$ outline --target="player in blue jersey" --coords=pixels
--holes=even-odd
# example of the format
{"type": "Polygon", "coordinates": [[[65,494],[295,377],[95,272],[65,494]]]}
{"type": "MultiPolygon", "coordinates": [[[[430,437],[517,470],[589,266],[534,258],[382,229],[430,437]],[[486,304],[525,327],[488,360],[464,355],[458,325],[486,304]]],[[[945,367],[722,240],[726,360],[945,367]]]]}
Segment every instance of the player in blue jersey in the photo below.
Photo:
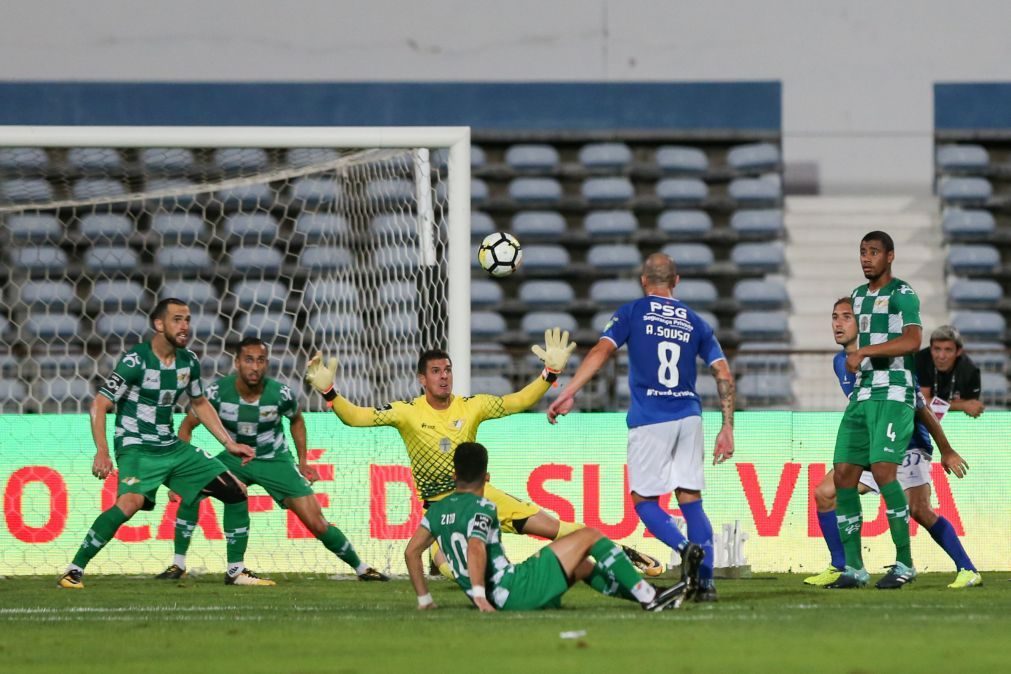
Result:
{"type": "MultiPolygon", "coordinates": [[[[967,464],[951,447],[938,421],[931,411],[923,405],[922,395],[918,401],[913,433],[902,464],[897,471],[897,478],[906,494],[912,517],[929,531],[932,537],[953,560],[958,574],[950,588],[963,588],[982,584],[982,580],[962,546],[953,527],[947,519],[936,514],[931,507],[930,466],[932,455],[931,435],[937,443],[945,470],[960,478],[965,475],[967,464]]],[[[805,584],[828,587],[837,581],[845,566],[845,556],[836,518],[835,506],[836,496],[833,472],[829,472],[815,490],[815,496],[819,525],[831,555],[831,564],[825,571],[804,580],[805,584]]],[[[833,367],[843,393],[848,397],[852,393],[856,376],[845,368],[846,354],[857,348],[857,327],[852,308],[852,299],[845,297],[836,301],[832,314],[832,326],[835,342],[844,348],[833,358],[833,367]]],[[[863,471],[858,488],[861,495],[870,492],[879,493],[878,487],[870,471],[863,471]]]]}
{"type": "Polygon", "coordinates": [[[649,531],[660,540],[681,553],[684,569],[696,555],[703,555],[695,601],[716,601],[713,579],[712,527],[702,505],[704,446],[700,399],[695,389],[697,357],[703,359],[716,379],[724,421],[716,440],[713,464],[723,463],[734,454],[733,424],[735,399],[734,378],[713,330],[700,316],[671,295],[679,280],[674,260],[658,252],[646,258],[640,279],[645,296],[620,307],[606,326],[601,337],[547,412],[551,424],[572,409],[577,391],[586,384],[620,347],[628,344],[631,403],[627,416],[629,485],[636,512],[649,531]],[[689,529],[687,541],[658,501],[660,496],[674,492],[689,529]]]}

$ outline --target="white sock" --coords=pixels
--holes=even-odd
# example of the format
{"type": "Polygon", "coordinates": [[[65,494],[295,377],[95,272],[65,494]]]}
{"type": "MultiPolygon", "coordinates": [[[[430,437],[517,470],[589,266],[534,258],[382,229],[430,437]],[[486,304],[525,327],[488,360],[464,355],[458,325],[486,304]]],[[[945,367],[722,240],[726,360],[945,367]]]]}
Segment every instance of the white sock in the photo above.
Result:
{"type": "Polygon", "coordinates": [[[244,561],[240,561],[228,565],[227,573],[230,577],[234,577],[240,574],[245,568],[244,561]]]}
{"type": "Polygon", "coordinates": [[[364,574],[370,567],[369,565],[362,561],[355,570],[356,574],[360,576],[364,574]]]}
{"type": "Polygon", "coordinates": [[[640,580],[631,590],[631,592],[638,601],[646,603],[653,601],[656,595],[656,589],[644,580],[640,580]]]}
{"type": "Polygon", "coordinates": [[[173,559],[173,563],[177,566],[182,569],[186,568],[186,554],[175,554],[173,559]]]}
{"type": "Polygon", "coordinates": [[[75,570],[79,571],[83,573],[83,568],[76,565],[77,564],[70,563],[67,568],[66,572],[71,572],[69,571],[75,570]]]}

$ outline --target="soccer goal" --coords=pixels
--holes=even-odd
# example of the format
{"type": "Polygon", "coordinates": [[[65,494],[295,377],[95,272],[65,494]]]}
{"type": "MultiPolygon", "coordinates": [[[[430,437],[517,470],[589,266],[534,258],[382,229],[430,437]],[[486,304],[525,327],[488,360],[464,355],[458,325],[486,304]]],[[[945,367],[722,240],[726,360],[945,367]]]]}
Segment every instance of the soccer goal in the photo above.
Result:
{"type": "MultiPolygon", "coordinates": [[[[301,392],[305,362],[317,349],[340,357],[338,388],[355,403],[369,406],[416,395],[415,363],[422,348],[445,347],[454,359],[456,393],[469,393],[470,333],[470,132],[466,127],[369,128],[193,127],[0,127],[0,245],[4,252],[0,306],[0,429],[7,438],[34,437],[38,443],[4,452],[23,468],[47,463],[39,450],[61,452],[59,424],[72,423],[70,418],[20,416],[15,413],[85,413],[98,383],[123,351],[149,334],[146,313],[158,298],[170,296],[187,300],[194,314],[190,347],[201,357],[204,382],[230,372],[234,345],[244,336],[257,336],[271,345],[272,375],[301,392]]],[[[74,512],[76,494],[98,489],[87,468],[91,448],[86,418],[72,418],[73,469],[56,469],[70,496],[53,492],[61,487],[26,482],[16,499],[25,536],[43,542],[59,523],[60,539],[84,534],[74,512]],[[62,508],[72,520],[61,522],[54,514],[62,508]]],[[[40,550],[3,544],[0,573],[50,572],[40,550]]],[[[320,397],[307,392],[303,399],[309,410],[324,410],[320,397]]],[[[148,570],[165,559],[133,569],[104,565],[106,571],[148,570]]],[[[359,546],[369,530],[347,531],[359,546]]],[[[4,465],[8,478],[21,468],[4,465]]]]}

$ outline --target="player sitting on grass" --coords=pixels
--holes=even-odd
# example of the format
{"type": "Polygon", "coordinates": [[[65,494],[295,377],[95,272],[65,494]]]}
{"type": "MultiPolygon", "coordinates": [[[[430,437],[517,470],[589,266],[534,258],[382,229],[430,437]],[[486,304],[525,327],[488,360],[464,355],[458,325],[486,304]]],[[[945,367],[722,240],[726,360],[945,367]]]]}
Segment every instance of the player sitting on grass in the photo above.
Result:
{"type": "MultiPolygon", "coordinates": [[[[222,463],[208,452],[178,438],[172,431],[174,405],[184,393],[188,395],[192,411],[225,448],[227,454],[237,457],[234,463],[245,464],[256,454],[252,447],[235,441],[223,427],[214,408],[206,399],[200,380],[200,367],[197,355],[185,348],[190,334],[190,312],[184,301],[168,297],[158,302],[149,318],[155,334],[149,342],[144,342],[127,351],[96,395],[90,410],[91,430],[96,449],[92,473],[102,481],[113,471],[107,443],[106,415],[116,406],[114,443],[118,473],[116,503],[97,517],[69,567],[57,583],[60,588],[83,589],[82,577],[86,565],[115,535],[118,529],[139,510],[154,510],[157,489],[163,484],[179,494],[185,504],[192,505],[205,496],[212,496],[229,505],[246,502],[245,486],[222,463]]],[[[239,525],[230,521],[226,512],[225,527],[233,530],[239,525]]]]}
{"type": "MultiPolygon", "coordinates": [[[[307,463],[306,425],[295,396],[289,387],[266,376],[268,365],[268,350],[265,343],[254,337],[247,337],[240,342],[235,360],[235,373],[225,377],[207,389],[207,398],[218,413],[225,428],[235,440],[255,447],[256,457],[245,466],[225,452],[216,457],[246,485],[259,484],[283,508],[290,509],[325,547],[354,569],[359,580],[385,582],[388,578],[363,562],[341,530],[327,521],[310,485],[319,478],[315,468],[307,463]],[[298,457],[297,468],[287,445],[282,422],[287,417],[298,457]]],[[[244,528],[225,530],[228,570],[224,579],[227,584],[254,585],[274,585],[273,581],[241,573],[249,532],[248,503],[244,502],[224,505],[226,520],[232,510],[232,520],[245,522],[244,528]]],[[[182,504],[177,513],[175,532],[175,555],[173,563],[157,579],[176,579],[185,575],[187,551],[198,520],[199,503],[182,504]]],[[[180,427],[179,437],[187,442],[202,420],[189,413],[180,427]]]]}
{"type": "MultiPolygon", "coordinates": [[[[326,365],[318,352],[309,364],[305,380],[331,403],[333,411],[342,422],[352,427],[393,426],[398,430],[406,447],[416,488],[425,508],[450,494],[454,486],[452,461],[455,448],[461,443],[475,441],[478,427],[484,420],[495,419],[526,410],[540,400],[564,368],[576,345],[569,341],[568,333],[557,328],[545,331],[545,347],[535,346],[531,349],[546,364],[542,374],[521,390],[502,397],[484,394],[462,397],[453,395],[453,373],[451,360],[446,352],[437,349],[423,352],[418,360],[417,377],[424,394],[410,401],[397,401],[378,408],[358,407],[335,391],[334,379],[338,365],[336,358],[330,358],[326,365]]],[[[484,496],[496,505],[503,531],[555,539],[584,527],[578,523],[561,522],[537,507],[488,485],[484,496]]],[[[658,560],[629,548],[623,549],[637,567],[650,576],[662,574],[663,566],[658,560]]],[[[451,575],[443,556],[439,554],[435,557],[443,574],[451,575]]]]}
{"type": "Polygon", "coordinates": [[[638,601],[646,611],[657,611],[680,606],[688,586],[697,581],[698,566],[688,570],[688,580],[660,591],[641,578],[633,565],[617,545],[593,528],[583,528],[557,539],[520,564],[511,564],[502,549],[500,524],[494,503],[484,497],[488,479],[488,455],[484,445],[466,441],[457,446],[453,459],[456,490],[430,506],[407,546],[405,561],[421,610],[436,608],[428,589],[423,566],[423,554],[437,540],[445,553],[456,582],[481,612],[559,608],[562,595],[577,581],[584,581],[600,593],[638,601]]]}
{"type": "MultiPolygon", "coordinates": [[[[930,489],[932,448],[930,436],[937,442],[942,464],[946,472],[962,479],[968,467],[960,455],[952,449],[935,415],[923,403],[922,396],[918,393],[915,427],[902,464],[898,469],[897,478],[907,497],[913,519],[926,528],[932,537],[956,564],[957,578],[947,587],[956,589],[980,585],[982,580],[965,551],[951,523],[945,518],[936,514],[930,505],[930,489]]],[[[815,496],[819,525],[831,555],[831,564],[824,572],[805,579],[806,584],[824,587],[835,582],[845,569],[845,555],[836,520],[836,494],[833,471],[829,471],[815,490],[815,496]]],[[[834,370],[845,395],[851,395],[854,384],[854,376],[845,370],[845,355],[857,348],[857,327],[852,310],[852,300],[847,296],[836,301],[832,314],[832,327],[836,343],[844,348],[833,359],[834,370]]],[[[858,488],[861,494],[880,491],[870,471],[863,471],[858,488]]]]}

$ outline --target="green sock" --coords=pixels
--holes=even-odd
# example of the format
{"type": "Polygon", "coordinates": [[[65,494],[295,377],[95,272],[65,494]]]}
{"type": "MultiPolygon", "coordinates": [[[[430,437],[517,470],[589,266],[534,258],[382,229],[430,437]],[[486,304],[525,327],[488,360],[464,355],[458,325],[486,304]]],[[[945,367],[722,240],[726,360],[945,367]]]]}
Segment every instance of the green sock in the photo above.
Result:
{"type": "Polygon", "coordinates": [[[130,519],[118,506],[114,505],[99,515],[88,532],[73,560],[73,564],[83,570],[90,561],[115,535],[120,526],[130,519]]]}
{"type": "Polygon", "coordinates": [[[616,580],[612,574],[604,571],[595,565],[590,575],[584,579],[585,583],[598,592],[606,596],[619,597],[631,600],[636,599],[633,595],[622,587],[616,580]]]}
{"type": "Polygon", "coordinates": [[[837,494],[836,513],[838,526],[845,553],[846,565],[858,570],[863,568],[861,544],[862,512],[858,488],[837,488],[837,494]]]}
{"type": "Polygon", "coordinates": [[[911,567],[913,564],[911,555],[909,525],[909,510],[904,491],[898,481],[894,481],[885,485],[880,486],[880,492],[885,501],[887,518],[892,539],[896,549],[896,561],[911,567]]]}
{"type": "Polygon", "coordinates": [[[595,568],[599,569],[602,573],[611,575],[620,588],[640,601],[649,601],[653,598],[654,592],[651,586],[642,579],[638,572],[619,546],[604,536],[590,548],[590,553],[596,561],[595,568]]]}
{"type": "Polygon", "coordinates": [[[349,540],[345,536],[340,529],[331,524],[323,535],[318,538],[325,547],[357,571],[362,563],[360,559],[349,540]]]}
{"type": "Polygon", "coordinates": [[[192,536],[199,519],[199,501],[191,505],[181,504],[177,511],[174,535],[174,554],[182,556],[186,555],[192,539],[192,536]]]}
{"type": "Polygon", "coordinates": [[[244,557],[248,544],[250,520],[247,501],[232,504],[224,504],[223,526],[224,534],[226,539],[227,559],[229,566],[244,561],[244,557]]]}

